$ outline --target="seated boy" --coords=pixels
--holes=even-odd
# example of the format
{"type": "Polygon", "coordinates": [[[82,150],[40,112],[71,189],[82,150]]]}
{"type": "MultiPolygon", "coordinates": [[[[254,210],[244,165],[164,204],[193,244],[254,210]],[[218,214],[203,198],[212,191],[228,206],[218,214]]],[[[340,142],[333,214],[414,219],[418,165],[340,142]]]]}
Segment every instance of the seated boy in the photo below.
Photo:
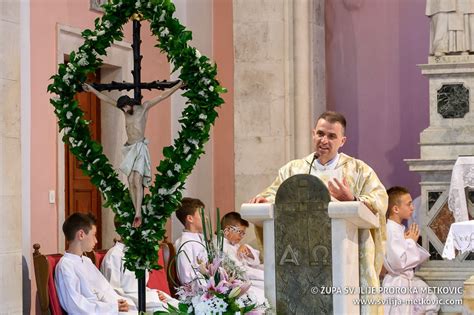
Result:
{"type": "MultiPolygon", "coordinates": [[[[102,261],[100,269],[102,273],[119,295],[132,300],[136,304],[138,304],[138,281],[134,273],[125,268],[123,261],[125,245],[119,240],[112,248],[108,250],[102,261]]],[[[178,301],[161,291],[146,287],[146,309],[151,312],[160,311],[164,311],[167,303],[177,307],[178,301]]],[[[146,283],[148,280],[148,271],[146,274],[146,283]]],[[[119,223],[115,220],[115,227],[119,223]]]]}
{"type": "MultiPolygon", "coordinates": [[[[398,186],[390,188],[387,192],[389,198],[387,216],[387,232],[386,253],[384,259],[384,266],[387,272],[382,283],[383,287],[393,287],[397,288],[404,287],[427,287],[427,284],[422,280],[414,275],[414,268],[418,266],[423,262],[428,259],[430,255],[424,248],[417,244],[420,232],[417,224],[413,223],[406,231],[403,222],[411,217],[414,209],[411,196],[407,189],[398,186]]],[[[430,303],[421,304],[415,302],[422,299],[437,300],[435,294],[421,294],[420,290],[407,290],[408,294],[404,295],[400,294],[384,294],[385,300],[394,299],[398,299],[404,301],[400,303],[387,303],[385,306],[385,314],[436,314],[439,309],[439,305],[430,303]]]]}
{"type": "Polygon", "coordinates": [[[246,233],[246,229],[250,226],[247,220],[242,219],[240,214],[236,212],[229,212],[221,218],[221,227],[224,232],[224,250],[228,256],[246,266],[250,266],[259,269],[263,269],[263,266],[260,262],[260,257],[259,259],[260,252],[249,245],[240,243],[246,233]]]}
{"type": "Polygon", "coordinates": [[[246,244],[239,244],[246,233],[246,229],[249,225],[248,221],[242,219],[240,214],[236,212],[230,212],[223,216],[221,220],[221,227],[224,233],[224,240],[223,249],[224,253],[246,272],[247,277],[252,283],[250,290],[252,292],[256,295],[258,300],[262,303],[264,302],[264,275],[263,266],[260,262],[259,255],[259,251],[246,244]]]}
{"type": "Polygon", "coordinates": [[[200,209],[204,208],[203,202],[198,199],[186,197],[182,199],[181,206],[176,210],[176,215],[179,220],[185,227],[181,237],[176,240],[175,244],[175,248],[177,252],[176,261],[176,269],[178,278],[181,285],[186,284],[196,279],[198,276],[197,268],[198,260],[207,261],[206,251],[203,240],[202,229],[203,231],[202,221],[200,213],[200,209]]]}
{"type": "Polygon", "coordinates": [[[128,312],[129,309],[136,309],[132,301],[128,301],[117,294],[90,259],[82,253],[92,251],[97,242],[95,219],[90,215],[79,213],[75,213],[68,217],[62,227],[66,239],[69,243],[67,251],[57,264],[56,269],[55,281],[60,303],[63,309],[69,314],[118,314],[119,312],[128,312]]]}

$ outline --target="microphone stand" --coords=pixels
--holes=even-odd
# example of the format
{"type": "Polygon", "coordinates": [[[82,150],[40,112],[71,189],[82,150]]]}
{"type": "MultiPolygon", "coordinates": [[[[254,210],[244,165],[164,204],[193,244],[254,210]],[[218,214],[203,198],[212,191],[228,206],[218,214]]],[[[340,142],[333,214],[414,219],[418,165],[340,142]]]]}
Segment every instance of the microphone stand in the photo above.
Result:
{"type": "Polygon", "coordinates": [[[319,156],[317,153],[314,153],[312,161],[311,161],[308,173],[309,176],[311,173],[312,167],[315,161],[319,156]]]}

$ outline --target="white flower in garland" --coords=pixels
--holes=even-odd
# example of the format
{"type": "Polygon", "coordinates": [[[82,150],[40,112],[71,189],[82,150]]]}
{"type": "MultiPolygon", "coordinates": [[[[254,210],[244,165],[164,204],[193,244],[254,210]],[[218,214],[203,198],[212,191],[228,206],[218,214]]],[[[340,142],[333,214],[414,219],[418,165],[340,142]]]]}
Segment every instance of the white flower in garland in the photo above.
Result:
{"type": "Polygon", "coordinates": [[[185,154],[189,152],[190,148],[189,146],[185,145],[184,145],[183,149],[183,153],[185,153],[185,154]]]}
{"type": "Polygon", "coordinates": [[[167,28],[165,28],[161,31],[160,36],[160,37],[164,37],[168,35],[169,33],[169,32],[167,28]]]}
{"type": "Polygon", "coordinates": [[[203,114],[200,114],[199,117],[199,119],[204,120],[208,119],[207,118],[207,115],[203,114]]]}
{"type": "Polygon", "coordinates": [[[74,78],[73,77],[70,73],[66,73],[63,77],[63,79],[62,77],[63,81],[67,84],[65,85],[70,85],[70,80],[74,78]]]}
{"type": "Polygon", "coordinates": [[[152,232],[151,230],[146,230],[142,231],[142,238],[146,239],[152,232]]]}
{"type": "Polygon", "coordinates": [[[181,184],[181,182],[179,182],[177,183],[168,190],[165,190],[165,194],[163,195],[169,195],[174,193],[181,184]]]}
{"type": "Polygon", "coordinates": [[[141,265],[140,259],[137,259],[135,263],[135,268],[138,270],[142,269],[145,267],[141,265]]]}
{"type": "Polygon", "coordinates": [[[177,164],[174,166],[174,170],[177,172],[180,172],[181,168],[181,165],[177,164]]]}
{"type": "MultiPolygon", "coordinates": [[[[104,194],[108,192],[109,191],[111,191],[111,187],[109,186],[104,189],[100,188],[101,190],[104,194]]],[[[104,197],[107,201],[108,198],[107,195],[104,195],[104,197]]]]}
{"type": "Polygon", "coordinates": [[[211,82],[208,78],[204,78],[201,80],[202,84],[206,86],[210,84],[211,82]]]}
{"type": "Polygon", "coordinates": [[[193,145],[197,148],[199,147],[199,143],[198,141],[193,139],[189,139],[189,141],[188,139],[189,143],[193,145]]]}
{"type": "Polygon", "coordinates": [[[160,17],[159,18],[159,22],[163,22],[165,18],[166,14],[166,11],[163,10],[161,13],[160,17]]]}
{"type": "Polygon", "coordinates": [[[142,208],[144,208],[148,214],[149,213],[151,215],[155,214],[154,213],[154,208],[151,202],[152,201],[149,201],[146,206],[147,207],[143,206],[142,208]]]}
{"type": "Polygon", "coordinates": [[[66,117],[68,120],[72,118],[73,116],[72,112],[68,111],[66,114],[66,117]]]}
{"type": "Polygon", "coordinates": [[[158,189],[158,194],[164,196],[173,194],[181,184],[181,182],[179,182],[174,185],[174,186],[169,189],[162,188],[158,189]]]}
{"type": "Polygon", "coordinates": [[[82,57],[84,58],[79,59],[79,61],[77,62],[79,66],[86,66],[90,63],[88,62],[86,57],[82,57]]]}
{"type": "Polygon", "coordinates": [[[103,30],[101,30],[97,32],[97,36],[101,36],[105,34],[105,31],[103,30]]]}
{"type": "Polygon", "coordinates": [[[104,28],[108,29],[112,26],[111,25],[110,21],[106,20],[103,22],[103,24],[104,28]]]}

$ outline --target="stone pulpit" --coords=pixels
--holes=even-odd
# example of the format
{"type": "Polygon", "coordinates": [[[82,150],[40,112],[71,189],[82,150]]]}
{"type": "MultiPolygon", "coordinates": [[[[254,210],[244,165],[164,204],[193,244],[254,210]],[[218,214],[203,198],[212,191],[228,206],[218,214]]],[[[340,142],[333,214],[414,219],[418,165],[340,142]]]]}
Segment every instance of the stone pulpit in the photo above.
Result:
{"type": "Polygon", "coordinates": [[[359,287],[358,240],[358,229],[373,228],[378,226],[378,219],[362,202],[330,202],[330,195],[324,183],[313,175],[300,174],[291,177],[284,181],[278,189],[274,204],[242,204],[241,216],[259,226],[263,225],[264,237],[265,294],[276,313],[281,314],[359,314],[359,307],[352,302],[359,295],[332,294],[331,289],[340,288],[359,287]]]}

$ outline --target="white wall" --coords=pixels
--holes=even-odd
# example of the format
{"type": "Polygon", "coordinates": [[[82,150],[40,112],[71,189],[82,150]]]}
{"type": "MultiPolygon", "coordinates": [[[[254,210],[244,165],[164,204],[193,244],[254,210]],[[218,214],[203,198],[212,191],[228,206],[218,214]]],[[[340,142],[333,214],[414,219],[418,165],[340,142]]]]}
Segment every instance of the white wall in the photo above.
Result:
{"type": "Polygon", "coordinates": [[[0,223],[0,314],[22,314],[22,223],[21,176],[22,172],[21,163],[21,125],[20,114],[21,110],[20,95],[20,2],[13,0],[1,0],[0,5],[0,36],[2,40],[0,46],[0,94],[2,101],[0,108],[0,212],[2,216],[0,223]]]}

